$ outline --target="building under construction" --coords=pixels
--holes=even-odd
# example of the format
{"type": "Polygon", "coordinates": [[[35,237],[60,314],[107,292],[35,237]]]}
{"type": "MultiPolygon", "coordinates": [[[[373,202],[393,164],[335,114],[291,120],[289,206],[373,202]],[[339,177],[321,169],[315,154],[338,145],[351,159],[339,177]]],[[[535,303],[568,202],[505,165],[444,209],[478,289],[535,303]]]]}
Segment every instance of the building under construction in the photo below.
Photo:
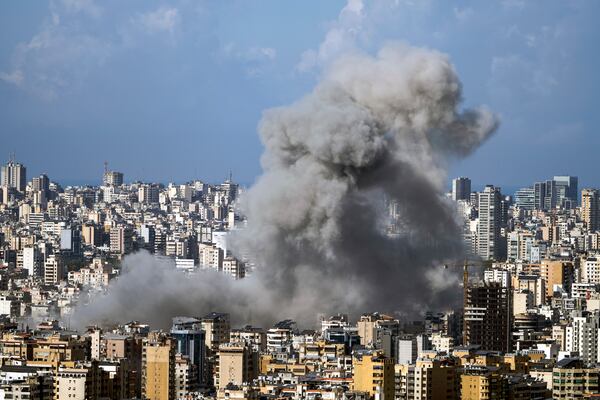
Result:
{"type": "Polygon", "coordinates": [[[512,351],[512,338],[511,334],[512,318],[512,303],[510,287],[503,286],[499,283],[491,282],[489,283],[471,284],[467,286],[465,292],[464,337],[465,345],[479,345],[484,350],[507,352],[512,351]]]}

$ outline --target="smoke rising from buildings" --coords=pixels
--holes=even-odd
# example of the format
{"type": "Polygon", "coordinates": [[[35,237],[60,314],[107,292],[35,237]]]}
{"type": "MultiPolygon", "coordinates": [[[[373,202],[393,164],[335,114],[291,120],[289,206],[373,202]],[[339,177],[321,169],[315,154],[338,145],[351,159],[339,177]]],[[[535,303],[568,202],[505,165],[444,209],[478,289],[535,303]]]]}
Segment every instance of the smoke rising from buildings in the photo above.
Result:
{"type": "Polygon", "coordinates": [[[74,316],[80,323],[136,319],[164,325],[176,314],[197,315],[213,310],[230,312],[236,322],[267,322],[288,316],[304,322],[314,321],[317,314],[330,312],[397,311],[409,314],[451,307],[459,297],[455,273],[439,268],[445,259],[461,256],[463,252],[461,235],[451,206],[443,197],[447,164],[474,151],[497,128],[497,118],[485,108],[461,110],[461,84],[447,56],[435,51],[395,43],[384,46],[375,57],[360,53],[344,55],[331,64],[312,93],[292,105],[266,111],[258,128],[265,147],[262,162],[264,173],[243,198],[242,209],[248,220],[247,227],[235,236],[236,250],[250,256],[259,266],[253,276],[236,282],[214,273],[201,273],[188,277],[146,255],[133,255],[126,259],[124,272],[105,295],[93,298],[89,305],[80,307],[74,316]],[[396,231],[388,232],[387,208],[394,205],[397,214],[396,231]]]}

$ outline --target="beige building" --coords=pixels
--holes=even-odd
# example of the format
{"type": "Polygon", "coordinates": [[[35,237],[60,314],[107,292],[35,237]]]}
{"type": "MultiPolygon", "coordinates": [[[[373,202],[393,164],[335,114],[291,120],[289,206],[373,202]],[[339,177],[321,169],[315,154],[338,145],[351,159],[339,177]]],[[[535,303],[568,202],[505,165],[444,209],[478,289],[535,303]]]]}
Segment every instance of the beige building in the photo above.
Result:
{"type": "Polygon", "coordinates": [[[124,227],[114,227],[110,229],[110,251],[115,254],[122,255],[129,253],[132,249],[133,245],[132,238],[132,232],[130,228],[124,227]]]}
{"type": "Polygon", "coordinates": [[[216,384],[218,388],[222,389],[231,384],[238,386],[250,382],[258,376],[258,355],[250,348],[244,345],[228,344],[222,344],[219,348],[219,364],[216,384]]]}
{"type": "Polygon", "coordinates": [[[81,228],[82,237],[83,241],[86,245],[94,245],[96,246],[100,244],[100,235],[96,226],[91,224],[84,224],[81,228]]]}
{"type": "Polygon", "coordinates": [[[64,279],[64,266],[61,257],[57,255],[50,255],[47,259],[44,264],[44,283],[48,285],[55,285],[64,279]]]}
{"type": "Polygon", "coordinates": [[[540,276],[545,280],[546,296],[548,298],[552,297],[554,289],[554,285],[562,285],[565,290],[569,288],[574,280],[574,266],[572,262],[559,260],[543,260],[540,265],[540,276]]]}
{"type": "Polygon", "coordinates": [[[89,394],[86,390],[86,385],[88,370],[81,368],[60,368],[55,378],[55,399],[83,399],[88,398],[89,394]]]}
{"type": "Polygon", "coordinates": [[[44,340],[36,340],[33,344],[31,359],[33,361],[51,362],[74,361],[82,361],[86,359],[90,346],[90,341],[87,339],[79,339],[66,336],[61,336],[57,334],[49,337],[44,340]]]}
{"type": "Polygon", "coordinates": [[[596,231],[600,229],[600,191],[597,189],[583,189],[581,193],[582,197],[581,204],[581,217],[590,232],[596,231]]]}
{"type": "Polygon", "coordinates": [[[175,363],[175,392],[177,399],[182,399],[188,396],[193,386],[194,371],[194,367],[191,362],[189,358],[180,354],[176,354],[175,363]]]}
{"type": "Polygon", "coordinates": [[[143,342],[142,365],[142,397],[149,400],[173,400],[175,397],[175,344],[173,340],[158,332],[154,332],[149,334],[148,338],[143,342]]]}
{"type": "Polygon", "coordinates": [[[600,389],[599,384],[599,369],[595,368],[586,368],[582,360],[576,359],[562,359],[553,370],[552,375],[552,387],[553,399],[568,399],[583,398],[585,394],[598,393],[600,389]]]}
{"type": "Polygon", "coordinates": [[[494,368],[469,366],[461,376],[461,386],[460,399],[465,400],[498,399],[508,399],[508,387],[507,382],[494,368]]]}
{"type": "Polygon", "coordinates": [[[422,359],[418,359],[414,365],[406,364],[395,364],[395,394],[396,398],[405,399],[421,399],[452,400],[457,398],[456,388],[457,370],[454,364],[445,360],[422,359]]]}
{"type": "Polygon", "coordinates": [[[245,277],[245,269],[244,264],[240,261],[233,257],[227,257],[223,259],[222,266],[222,272],[230,276],[235,279],[240,279],[245,277]]]}
{"type": "Polygon", "coordinates": [[[60,365],[54,376],[54,400],[73,399],[93,399],[102,398],[105,394],[108,381],[108,375],[103,373],[98,367],[98,362],[79,364],[67,362],[60,365]]]}
{"type": "Polygon", "coordinates": [[[245,344],[252,347],[255,351],[260,352],[266,350],[266,333],[264,329],[250,326],[243,327],[245,328],[231,330],[230,335],[230,343],[245,344]]]}
{"type": "Polygon", "coordinates": [[[219,349],[219,345],[230,342],[230,323],[229,314],[213,312],[202,318],[202,328],[205,332],[205,345],[211,352],[216,353],[219,349]]]}
{"type": "Polygon", "coordinates": [[[353,391],[368,393],[372,397],[378,396],[379,398],[390,399],[394,399],[395,389],[395,378],[394,359],[384,357],[383,353],[379,352],[370,352],[362,354],[355,354],[353,358],[353,366],[354,370],[352,388],[353,391]]]}
{"type": "Polygon", "coordinates": [[[545,304],[546,300],[546,281],[542,277],[538,275],[528,274],[520,274],[513,278],[513,287],[516,292],[527,292],[531,293],[532,297],[532,305],[535,306],[545,304]]]}
{"type": "Polygon", "coordinates": [[[377,328],[389,325],[398,326],[399,321],[390,316],[377,313],[371,314],[363,314],[357,323],[359,338],[360,336],[360,344],[364,346],[370,347],[375,345],[377,340],[377,328]]]}

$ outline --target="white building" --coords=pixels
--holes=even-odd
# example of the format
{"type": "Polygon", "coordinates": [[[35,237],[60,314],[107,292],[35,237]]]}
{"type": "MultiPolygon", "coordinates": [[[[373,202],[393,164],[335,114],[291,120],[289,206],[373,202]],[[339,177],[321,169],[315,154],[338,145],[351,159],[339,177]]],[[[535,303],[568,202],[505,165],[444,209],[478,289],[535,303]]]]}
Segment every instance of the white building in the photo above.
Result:
{"type": "Polygon", "coordinates": [[[581,267],[581,281],[587,283],[591,283],[600,284],[600,268],[599,261],[597,257],[587,257],[583,262],[581,267]]]}
{"type": "Polygon", "coordinates": [[[509,271],[500,269],[488,269],[484,271],[484,283],[500,283],[504,287],[511,287],[511,275],[509,271]]]}
{"type": "Polygon", "coordinates": [[[593,314],[586,317],[574,317],[572,322],[566,327],[565,338],[565,350],[568,352],[577,352],[580,358],[587,363],[595,363],[599,361],[598,346],[598,341],[600,325],[600,316],[597,314],[593,314]]]}
{"type": "Polygon", "coordinates": [[[483,192],[478,193],[479,213],[479,218],[477,226],[477,252],[479,256],[485,260],[498,259],[500,252],[500,241],[501,215],[500,198],[501,196],[499,188],[487,185],[483,192]]]}

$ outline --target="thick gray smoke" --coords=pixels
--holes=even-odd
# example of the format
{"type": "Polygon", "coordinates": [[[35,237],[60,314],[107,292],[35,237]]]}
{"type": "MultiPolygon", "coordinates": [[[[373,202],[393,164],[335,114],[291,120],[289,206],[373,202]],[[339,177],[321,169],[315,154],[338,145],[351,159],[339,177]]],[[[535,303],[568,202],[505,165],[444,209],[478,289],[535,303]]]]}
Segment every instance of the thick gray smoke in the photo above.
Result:
{"type": "Polygon", "coordinates": [[[232,313],[237,322],[269,322],[284,317],[313,322],[318,313],[378,311],[415,313],[430,309],[450,308],[460,297],[455,275],[439,267],[444,260],[461,256],[463,250],[461,236],[451,207],[443,197],[446,166],[454,159],[468,155],[496,129],[498,119],[486,109],[460,110],[461,84],[447,56],[435,51],[391,43],[373,57],[363,54],[346,55],[333,62],[314,91],[293,105],[265,111],[259,130],[265,149],[262,161],[264,173],[244,197],[243,210],[248,219],[248,227],[236,237],[237,248],[252,257],[260,267],[251,278],[235,282],[214,274],[198,274],[192,279],[135,255],[126,261],[131,267],[105,295],[79,311],[80,321],[92,321],[135,318],[160,323],[177,314],[198,315],[213,309],[232,313]],[[388,235],[383,199],[396,204],[401,230],[397,235],[388,235]]]}

